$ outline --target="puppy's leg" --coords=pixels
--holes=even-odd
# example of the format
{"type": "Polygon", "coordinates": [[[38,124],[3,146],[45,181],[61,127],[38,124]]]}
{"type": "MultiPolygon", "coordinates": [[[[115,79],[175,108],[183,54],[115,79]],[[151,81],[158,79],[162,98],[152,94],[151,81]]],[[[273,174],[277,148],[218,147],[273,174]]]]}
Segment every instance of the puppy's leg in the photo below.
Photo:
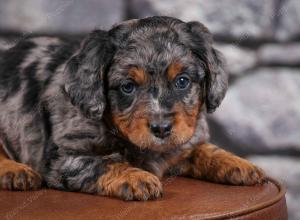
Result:
{"type": "Polygon", "coordinates": [[[206,179],[213,182],[229,184],[238,185],[250,185],[261,184],[266,181],[266,177],[263,171],[248,161],[223,150],[214,145],[210,144],[203,144],[196,147],[191,153],[187,160],[182,161],[179,166],[182,171],[181,174],[194,177],[195,178],[206,179]]]}
{"type": "Polygon", "coordinates": [[[104,157],[96,156],[68,155],[61,155],[58,160],[53,161],[51,166],[52,168],[50,172],[46,175],[47,182],[50,187],[57,188],[62,190],[77,191],[88,193],[93,193],[101,195],[117,197],[126,200],[143,200],[154,199],[160,197],[162,192],[162,186],[160,180],[154,175],[148,172],[138,168],[136,168],[123,161],[120,155],[115,153],[104,157]]]}
{"type": "Polygon", "coordinates": [[[38,173],[33,170],[28,166],[24,164],[18,163],[14,161],[9,159],[4,151],[2,146],[0,144],[0,189],[9,190],[32,190],[37,189],[41,187],[41,177],[38,173]]]}
{"type": "Polygon", "coordinates": [[[204,145],[197,146],[192,155],[192,175],[195,177],[204,178],[216,182],[220,183],[224,183],[236,185],[251,185],[260,184],[266,181],[266,177],[263,171],[259,168],[254,165],[250,162],[234,155],[221,149],[214,145],[210,144],[202,144],[204,145]]]}

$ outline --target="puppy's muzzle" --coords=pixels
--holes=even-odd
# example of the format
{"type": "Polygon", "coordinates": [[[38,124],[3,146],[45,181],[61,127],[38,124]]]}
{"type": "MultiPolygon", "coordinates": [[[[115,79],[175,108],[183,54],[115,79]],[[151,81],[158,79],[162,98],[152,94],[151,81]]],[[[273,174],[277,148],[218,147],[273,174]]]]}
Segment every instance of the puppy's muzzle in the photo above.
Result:
{"type": "Polygon", "coordinates": [[[163,121],[161,122],[153,122],[149,124],[150,128],[151,131],[154,136],[159,138],[163,139],[167,137],[171,134],[172,127],[172,123],[169,121],[163,121]]]}

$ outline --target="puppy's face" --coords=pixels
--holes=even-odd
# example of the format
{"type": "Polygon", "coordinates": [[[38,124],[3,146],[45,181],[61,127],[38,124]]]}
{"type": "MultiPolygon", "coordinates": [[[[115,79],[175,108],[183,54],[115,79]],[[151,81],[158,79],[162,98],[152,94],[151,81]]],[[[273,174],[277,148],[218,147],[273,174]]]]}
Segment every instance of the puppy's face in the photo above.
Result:
{"type": "Polygon", "coordinates": [[[150,148],[156,150],[165,150],[185,143],[192,137],[195,130],[197,118],[202,102],[201,97],[203,92],[201,89],[205,74],[204,66],[195,58],[190,50],[179,41],[178,34],[174,31],[167,28],[154,28],[145,33],[144,30],[137,30],[131,37],[127,45],[116,52],[108,76],[108,94],[114,125],[119,129],[121,133],[133,143],[142,148],[150,148]]]}
{"type": "Polygon", "coordinates": [[[128,21],[112,28],[109,32],[95,31],[86,38],[77,54],[70,61],[68,70],[71,72],[69,81],[66,85],[66,91],[74,104],[79,106],[89,117],[101,118],[105,107],[110,113],[113,124],[125,138],[141,148],[147,148],[157,151],[165,151],[183,144],[190,140],[195,131],[200,110],[203,106],[208,112],[212,112],[219,105],[225,94],[227,86],[227,76],[223,70],[221,61],[218,52],[212,48],[212,38],[208,30],[200,22],[190,22],[186,23],[170,17],[153,17],[144,19],[128,21]]]}

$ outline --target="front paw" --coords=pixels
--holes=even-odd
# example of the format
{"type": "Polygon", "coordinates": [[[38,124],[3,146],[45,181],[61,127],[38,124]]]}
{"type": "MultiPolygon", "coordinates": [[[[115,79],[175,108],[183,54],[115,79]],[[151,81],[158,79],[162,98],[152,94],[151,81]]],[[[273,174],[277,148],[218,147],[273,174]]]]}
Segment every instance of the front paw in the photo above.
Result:
{"type": "Polygon", "coordinates": [[[249,186],[254,185],[259,185],[264,183],[267,182],[267,178],[263,170],[254,165],[247,161],[243,160],[239,161],[238,160],[234,166],[224,167],[223,170],[220,170],[221,174],[223,171],[224,175],[224,182],[227,183],[235,185],[245,185],[249,186]]]}
{"type": "Polygon", "coordinates": [[[7,190],[19,190],[23,191],[28,190],[34,190],[40,188],[41,186],[42,179],[40,175],[28,166],[24,164],[18,163],[14,161],[10,160],[5,160],[1,162],[0,167],[0,189],[7,190]]]}
{"type": "Polygon", "coordinates": [[[221,183],[236,185],[255,185],[262,184],[267,181],[267,177],[263,171],[248,161],[223,150],[214,145],[210,144],[204,144],[197,147],[193,155],[193,165],[191,171],[191,176],[198,178],[203,178],[214,182],[221,183]]]}
{"type": "Polygon", "coordinates": [[[156,199],[162,196],[162,185],[158,177],[146,171],[137,168],[131,167],[127,164],[115,164],[110,166],[110,168],[108,172],[100,177],[97,183],[98,193],[102,195],[109,196],[117,197],[126,200],[143,200],[156,199]]]}

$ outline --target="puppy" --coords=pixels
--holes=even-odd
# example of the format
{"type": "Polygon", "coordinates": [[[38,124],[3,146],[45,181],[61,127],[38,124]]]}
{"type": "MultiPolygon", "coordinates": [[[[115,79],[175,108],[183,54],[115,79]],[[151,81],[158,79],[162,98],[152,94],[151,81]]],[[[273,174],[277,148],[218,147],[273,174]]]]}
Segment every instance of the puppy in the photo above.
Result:
{"type": "Polygon", "coordinates": [[[0,63],[0,136],[4,151],[0,152],[0,185],[2,189],[15,190],[27,190],[40,188],[43,181],[48,187],[68,191],[77,191],[121,198],[127,200],[145,200],[159,198],[163,192],[161,178],[166,174],[185,176],[226,184],[241,185],[253,185],[263,183],[266,179],[264,172],[249,162],[208,143],[208,129],[205,118],[206,112],[211,113],[220,105],[227,88],[227,77],[220,54],[212,46],[212,36],[204,25],[198,22],[183,22],[177,19],[168,17],[151,17],[143,19],[127,21],[115,26],[108,31],[96,30],[89,34],[82,42],[70,41],[55,38],[35,37],[24,40],[12,48],[2,53],[0,63]]]}

